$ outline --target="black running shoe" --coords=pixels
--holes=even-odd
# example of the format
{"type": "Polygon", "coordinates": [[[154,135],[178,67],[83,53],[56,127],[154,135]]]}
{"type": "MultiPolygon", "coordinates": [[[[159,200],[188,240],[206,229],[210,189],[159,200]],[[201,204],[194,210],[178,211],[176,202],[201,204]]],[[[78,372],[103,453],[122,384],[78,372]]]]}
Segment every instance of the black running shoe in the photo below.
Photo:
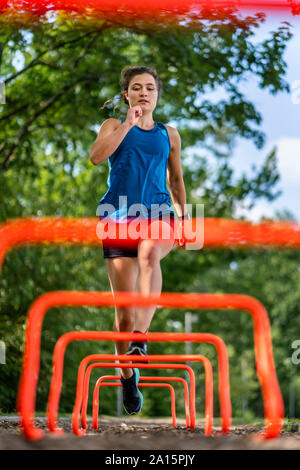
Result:
{"type": "Polygon", "coordinates": [[[141,410],[143,406],[143,396],[139,390],[138,385],[140,374],[138,369],[133,369],[133,376],[128,379],[124,379],[121,375],[121,380],[123,392],[123,404],[126,412],[131,415],[138,414],[141,410]]]}
{"type": "MultiPolygon", "coordinates": [[[[145,342],[136,342],[132,341],[134,342],[130,342],[129,350],[126,353],[126,355],[137,355],[144,356],[148,354],[147,351],[147,343],[145,342]]],[[[134,361],[137,363],[149,363],[149,361],[134,361]]]]}

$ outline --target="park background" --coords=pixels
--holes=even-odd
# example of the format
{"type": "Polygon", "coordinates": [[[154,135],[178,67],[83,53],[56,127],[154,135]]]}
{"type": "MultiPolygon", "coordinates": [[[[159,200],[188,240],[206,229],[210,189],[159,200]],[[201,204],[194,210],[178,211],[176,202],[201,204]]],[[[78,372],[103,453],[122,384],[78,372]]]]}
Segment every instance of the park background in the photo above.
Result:
{"type": "MultiPolygon", "coordinates": [[[[113,109],[118,100],[120,70],[126,65],[139,64],[156,67],[163,82],[163,92],[154,116],[155,120],[177,126],[182,140],[182,165],[188,203],[205,205],[205,216],[252,220],[299,220],[299,136],[297,132],[300,108],[292,99],[292,81],[300,79],[296,50],[299,45],[299,19],[287,14],[266,17],[261,13],[232,11],[225,19],[204,19],[192,28],[184,21],[179,29],[166,24],[146,26],[141,22],[123,26],[116,20],[91,22],[85,25],[53,15],[46,16],[40,25],[19,25],[0,23],[0,79],[6,86],[6,103],[0,107],[0,221],[21,217],[94,217],[100,197],[107,191],[108,162],[95,167],[89,160],[89,152],[101,123],[109,117],[125,117],[127,108],[113,109]],[[111,98],[112,102],[103,108],[105,101],[111,98]]],[[[292,363],[293,341],[300,339],[299,290],[300,253],[292,250],[240,250],[236,249],[189,251],[176,247],[161,263],[163,274],[163,292],[239,293],[256,297],[266,308],[270,317],[276,368],[284,400],[286,416],[292,418],[300,416],[300,365],[292,363]]],[[[109,291],[110,287],[101,247],[48,246],[26,246],[9,253],[4,263],[0,280],[0,339],[6,343],[6,364],[0,365],[0,414],[15,413],[16,397],[22,361],[26,316],[31,303],[43,293],[55,290],[76,290],[109,291]]],[[[252,319],[245,311],[194,311],[193,331],[213,333],[222,337],[228,347],[233,417],[245,422],[264,417],[261,392],[255,369],[252,319]]],[[[53,348],[60,335],[71,330],[112,330],[113,308],[68,308],[53,308],[46,316],[43,327],[41,365],[36,407],[40,414],[45,412],[51,374],[53,348]]],[[[87,354],[115,351],[111,343],[77,342],[67,348],[60,412],[71,413],[75,397],[76,373],[80,360],[87,354]]],[[[180,332],[185,330],[185,310],[158,308],[150,331],[180,332]]],[[[169,416],[169,397],[164,390],[144,390],[144,405],[142,416],[169,416]]],[[[205,354],[213,363],[215,388],[215,416],[219,415],[217,359],[213,345],[192,344],[192,354],[205,354]]],[[[102,389],[101,412],[107,415],[116,415],[116,390],[102,389]]],[[[204,409],[204,373],[200,366],[194,366],[197,377],[197,409],[199,418],[204,409]]],[[[151,343],[150,353],[185,353],[185,345],[151,343]]],[[[184,413],[183,391],[175,385],[179,415],[184,413]]],[[[91,384],[96,382],[98,371],[93,373],[91,384]]]]}

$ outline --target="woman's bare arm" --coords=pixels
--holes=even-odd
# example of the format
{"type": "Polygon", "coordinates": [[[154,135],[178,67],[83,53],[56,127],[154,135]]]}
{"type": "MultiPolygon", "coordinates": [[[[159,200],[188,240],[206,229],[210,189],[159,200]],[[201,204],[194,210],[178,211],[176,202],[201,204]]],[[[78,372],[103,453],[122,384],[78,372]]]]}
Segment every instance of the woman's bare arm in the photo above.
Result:
{"type": "Polygon", "coordinates": [[[90,159],[95,166],[101,163],[113,154],[132,127],[136,125],[139,119],[142,115],[142,111],[141,106],[137,105],[128,109],[126,120],[122,123],[117,119],[111,118],[104,121],[100,129],[97,137],[91,148],[90,155],[90,159]]]}
{"type": "Polygon", "coordinates": [[[167,128],[170,139],[171,144],[171,148],[168,160],[167,179],[169,185],[171,197],[178,215],[179,216],[185,215],[186,194],[184,182],[182,173],[180,157],[181,149],[181,140],[178,131],[174,128],[168,125],[167,128]]]}
{"type": "Polygon", "coordinates": [[[90,159],[93,164],[96,165],[100,164],[113,154],[113,153],[118,147],[132,126],[126,120],[122,125],[120,120],[111,118],[103,122],[100,129],[97,137],[91,148],[90,153],[90,159]]]}

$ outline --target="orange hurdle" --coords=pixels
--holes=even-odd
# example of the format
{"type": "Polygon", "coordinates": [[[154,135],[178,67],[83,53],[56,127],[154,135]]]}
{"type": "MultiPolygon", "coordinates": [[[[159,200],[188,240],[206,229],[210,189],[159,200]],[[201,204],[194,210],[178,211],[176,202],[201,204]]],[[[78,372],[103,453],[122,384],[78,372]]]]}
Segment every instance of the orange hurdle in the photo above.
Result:
{"type": "MultiPolygon", "coordinates": [[[[284,414],[283,403],[274,365],[269,319],[264,308],[257,300],[250,297],[231,294],[216,296],[208,294],[202,294],[203,303],[192,302],[196,308],[236,308],[246,310],[252,315],[254,322],[254,330],[255,350],[257,373],[262,387],[265,412],[265,424],[266,430],[265,437],[269,438],[278,436],[282,427],[282,421],[284,414]],[[212,299],[217,299],[215,305],[212,299]]],[[[12,219],[0,225],[0,270],[6,254],[10,250],[25,244],[39,244],[48,243],[61,244],[70,243],[80,245],[100,245],[101,241],[97,234],[98,218],[75,218],[46,217],[42,218],[26,218],[12,219]]],[[[227,248],[231,247],[246,248],[260,248],[273,247],[293,249],[300,249],[300,224],[293,222],[266,222],[255,224],[249,222],[226,219],[204,218],[204,248],[227,248]]],[[[22,422],[26,419],[33,433],[26,436],[33,439],[41,437],[41,432],[33,427],[35,392],[35,386],[32,393],[26,403],[30,405],[28,410],[23,407],[23,398],[19,397],[22,422]],[[26,409],[26,417],[22,413],[26,409]]],[[[37,352],[37,358],[33,360],[36,375],[38,375],[39,363],[39,352],[37,352]]],[[[28,376],[23,370],[19,392],[23,387],[22,379],[26,375],[25,384],[26,390],[28,376]]],[[[200,294],[166,294],[174,295],[173,300],[177,301],[176,295],[202,295],[200,294]]],[[[193,227],[197,226],[195,218],[188,223],[193,227]]],[[[40,332],[36,343],[40,344],[40,332]]],[[[148,305],[153,305],[150,297],[148,305]]],[[[34,382],[29,381],[30,385],[37,385],[34,382]]],[[[163,304],[161,300],[155,304],[163,304]]],[[[66,304],[62,300],[60,305],[66,304]]],[[[177,307],[182,305],[171,304],[177,307]]],[[[62,290],[61,295],[66,295],[62,290]]]]}
{"type": "MultiPolygon", "coordinates": [[[[54,351],[54,364],[47,409],[48,425],[49,431],[60,435],[63,431],[57,427],[57,420],[59,401],[62,383],[62,378],[63,356],[60,352],[54,351]]],[[[129,368],[136,367],[140,369],[180,369],[185,370],[189,373],[191,388],[190,392],[191,420],[191,429],[195,429],[195,379],[193,371],[189,366],[180,364],[141,364],[101,363],[97,363],[95,367],[114,368],[129,368]]],[[[81,436],[85,434],[85,429],[80,429],[79,424],[79,420],[82,403],[84,381],[85,363],[85,359],[81,362],[78,373],[75,403],[72,416],[72,425],[73,431],[76,435],[81,436]]],[[[211,434],[212,430],[213,404],[213,393],[212,368],[206,376],[206,383],[209,382],[206,389],[205,426],[205,434],[211,434]]],[[[198,360],[198,356],[183,355],[185,356],[168,355],[164,356],[153,356],[149,355],[143,360],[155,360],[156,357],[160,360],[176,360],[183,361],[198,360]]],[[[116,359],[128,362],[128,356],[124,355],[120,356],[108,355],[94,355],[103,360],[111,360],[116,359]]],[[[224,411],[225,418],[231,420],[231,409],[228,417],[227,410],[224,411]]],[[[140,360],[141,357],[132,355],[130,360],[140,360]]],[[[92,333],[90,332],[74,332],[77,333],[92,333]]],[[[70,336],[70,333],[65,334],[70,336]]]]}
{"type": "MultiPolygon", "coordinates": [[[[97,234],[97,225],[99,221],[98,217],[82,218],[75,218],[49,217],[33,218],[15,218],[0,224],[0,270],[4,259],[9,250],[23,245],[33,244],[38,245],[47,243],[60,244],[92,245],[97,246],[103,244],[97,234]]],[[[204,248],[223,248],[235,247],[244,248],[274,247],[294,249],[300,249],[300,224],[288,221],[274,222],[266,222],[255,224],[251,222],[217,218],[204,218],[204,248]]],[[[186,222],[195,228],[197,219],[194,218],[186,222]]],[[[177,230],[175,240],[178,244],[177,230]]]]}
{"type": "MultiPolygon", "coordinates": [[[[213,406],[213,373],[210,361],[205,357],[201,355],[146,355],[142,357],[133,355],[129,357],[133,360],[150,361],[198,361],[203,363],[205,374],[205,434],[209,436],[212,432],[213,406]]],[[[110,360],[114,358],[120,361],[124,360],[128,360],[128,356],[124,355],[99,355],[97,354],[88,356],[81,361],[78,373],[76,401],[74,407],[73,416],[77,415],[80,409],[86,414],[87,403],[84,402],[84,396],[87,397],[88,395],[90,375],[92,370],[96,367],[102,367],[97,363],[91,364],[87,367],[88,362],[95,360],[110,360]]],[[[185,365],[183,366],[190,375],[191,379],[190,384],[190,428],[194,430],[196,413],[195,408],[195,378],[193,370],[189,366],[185,365]]],[[[226,422],[227,418],[226,414],[222,408],[221,413],[223,421],[226,422]]],[[[86,422],[82,418],[82,427],[86,430],[86,422]]],[[[77,425],[74,425],[75,431],[77,435],[77,425]]],[[[118,364],[116,367],[122,367],[122,364],[118,364]]],[[[173,364],[175,369],[175,364],[173,364]]]]}
{"type": "MultiPolygon", "coordinates": [[[[19,388],[17,408],[21,416],[21,422],[26,436],[31,439],[36,439],[42,437],[42,431],[33,425],[36,390],[39,370],[40,354],[41,330],[44,316],[49,308],[66,305],[77,306],[156,305],[181,308],[212,309],[229,309],[246,310],[252,316],[254,324],[254,335],[255,353],[257,374],[261,384],[265,411],[265,438],[277,437],[281,430],[284,413],[283,402],[277,378],[273,356],[270,324],[267,312],[259,301],[249,296],[234,294],[193,294],[163,293],[159,296],[153,294],[146,297],[137,293],[116,292],[114,297],[110,292],[57,291],[51,293],[47,293],[36,299],[29,309],[27,324],[24,357],[21,379],[19,388]]],[[[225,390],[228,396],[227,401],[230,405],[229,390],[225,390]]],[[[184,341],[194,340],[192,336],[184,341]]],[[[222,429],[229,428],[229,422],[222,429]]]]}
{"type": "Polygon", "coordinates": [[[204,19],[218,18],[216,15],[219,11],[224,19],[224,12],[229,11],[228,16],[233,11],[250,13],[274,11],[296,12],[300,9],[299,1],[290,2],[286,0],[244,0],[240,1],[230,0],[216,0],[210,3],[206,0],[187,0],[183,2],[179,0],[152,0],[151,2],[137,3],[133,0],[129,0],[125,3],[119,0],[102,1],[90,0],[88,4],[85,0],[66,0],[62,2],[57,0],[45,0],[41,2],[36,2],[32,0],[18,0],[18,2],[11,2],[7,0],[1,0],[0,17],[5,15],[20,21],[20,16],[26,14],[26,25],[29,18],[33,24],[40,17],[44,18],[45,12],[58,12],[63,13],[63,17],[68,19],[68,15],[79,18],[83,23],[84,19],[87,24],[90,19],[98,21],[105,21],[113,23],[117,19],[119,25],[125,27],[131,26],[136,19],[147,24],[155,22],[161,24],[176,24],[184,19],[193,22],[197,18],[204,19]]]}
{"type": "MultiPolygon", "coordinates": [[[[167,388],[170,390],[171,396],[171,405],[172,425],[174,427],[176,427],[176,416],[175,395],[175,391],[173,386],[169,384],[163,383],[139,383],[138,386],[141,387],[154,387],[167,388]]],[[[122,385],[121,383],[113,382],[100,382],[99,385],[97,381],[97,386],[98,396],[100,387],[109,386],[121,387],[122,385]]],[[[94,419],[94,413],[97,412],[97,414],[98,414],[99,404],[99,400],[97,395],[97,406],[93,401],[93,423],[96,422],[97,424],[94,428],[94,424],[92,429],[98,429],[98,415],[94,419]]]]}
{"type": "MultiPolygon", "coordinates": [[[[93,429],[97,430],[99,426],[98,427],[99,404],[99,388],[101,387],[104,380],[120,380],[121,376],[108,375],[100,377],[97,381],[93,391],[93,397],[92,420],[92,425],[93,429]]],[[[152,380],[153,381],[175,381],[183,383],[184,387],[185,397],[185,407],[186,423],[186,427],[189,428],[190,422],[189,404],[188,391],[188,386],[186,380],[180,377],[166,377],[140,376],[140,381],[152,380]]],[[[88,428],[86,420],[87,409],[88,399],[88,395],[89,394],[85,395],[83,400],[84,402],[82,409],[82,417],[81,422],[84,429],[88,428]]],[[[174,416],[176,420],[175,395],[174,391],[174,416]]],[[[172,407],[172,393],[171,395],[171,409],[172,407]]],[[[139,386],[143,386],[146,384],[140,384],[139,382],[139,386]]],[[[107,385],[106,381],[103,385],[107,385]]],[[[173,425],[174,427],[174,419],[173,421],[173,425]]],[[[119,386],[122,384],[118,384],[119,386]]],[[[175,422],[176,427],[176,421],[175,422]]]]}
{"type": "MultiPolygon", "coordinates": [[[[73,341],[82,340],[132,341],[135,337],[135,341],[141,341],[147,339],[147,341],[175,341],[184,342],[189,340],[201,342],[208,342],[214,344],[217,350],[219,362],[219,374],[220,378],[219,385],[220,396],[222,411],[222,428],[224,433],[228,433],[230,428],[231,418],[231,405],[229,388],[229,369],[227,352],[225,344],[219,337],[210,334],[192,333],[147,333],[147,334],[116,332],[75,331],[67,333],[61,336],[56,343],[53,355],[53,370],[48,403],[48,423],[50,432],[59,433],[63,431],[57,428],[57,418],[63,375],[63,367],[65,351],[68,344],[73,341]]],[[[77,381],[76,398],[73,412],[72,423],[74,433],[78,435],[83,435],[86,431],[79,428],[78,422],[82,404],[83,389],[84,383],[84,373],[88,362],[92,356],[88,356],[80,362],[77,381]]],[[[131,355],[131,360],[161,360],[175,360],[184,361],[198,360],[199,356],[185,355],[156,355],[139,356],[131,355]]],[[[95,360],[120,360],[128,362],[128,356],[122,355],[97,354],[93,356],[95,360]]],[[[155,364],[156,368],[176,368],[186,369],[190,372],[191,388],[191,394],[194,387],[193,382],[194,378],[190,371],[190,367],[176,364],[172,364],[172,367],[168,364],[155,364]]],[[[191,397],[190,405],[191,407],[191,427],[194,426],[193,417],[195,416],[194,403],[195,398],[191,397]]],[[[140,368],[153,368],[153,364],[142,364],[134,366],[140,368]]],[[[118,364],[118,367],[131,367],[131,364],[118,364]]],[[[112,365],[107,363],[100,366],[102,367],[112,367],[112,365]]]]}

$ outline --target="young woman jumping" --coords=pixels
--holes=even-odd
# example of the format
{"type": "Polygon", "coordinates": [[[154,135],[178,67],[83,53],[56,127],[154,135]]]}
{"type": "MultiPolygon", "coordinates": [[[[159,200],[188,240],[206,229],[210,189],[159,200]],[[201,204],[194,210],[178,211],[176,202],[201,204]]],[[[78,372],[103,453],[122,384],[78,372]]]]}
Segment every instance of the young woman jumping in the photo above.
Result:
{"type": "MultiPolygon", "coordinates": [[[[180,156],[181,142],[179,134],[175,128],[154,121],[153,116],[161,92],[162,84],[155,69],[142,66],[126,66],[121,73],[121,96],[129,108],[125,120],[110,118],[103,122],[96,139],[91,148],[90,159],[95,166],[108,160],[109,165],[108,190],[99,202],[98,213],[101,221],[105,215],[99,213],[106,203],[114,206],[114,212],[109,214],[113,220],[127,222],[137,217],[127,215],[131,206],[139,204],[141,215],[151,220],[158,219],[170,224],[174,230],[174,212],[171,207],[171,199],[166,184],[167,179],[171,195],[179,219],[189,218],[189,214],[185,213],[186,194],[181,167],[180,156]],[[122,204],[126,195],[126,207],[122,204]]],[[[160,262],[174,247],[174,236],[166,241],[146,239],[140,240],[136,248],[112,245],[103,239],[103,254],[105,259],[112,292],[137,292],[147,295],[151,293],[160,294],[162,289],[162,275],[160,262]]],[[[144,307],[124,307],[116,306],[115,311],[114,331],[133,332],[147,332],[156,309],[156,306],[144,307]]],[[[138,388],[139,369],[121,369],[124,407],[128,414],[140,413],[143,405],[143,398],[138,388]]],[[[147,354],[146,342],[116,342],[117,354],[147,354]]]]}

